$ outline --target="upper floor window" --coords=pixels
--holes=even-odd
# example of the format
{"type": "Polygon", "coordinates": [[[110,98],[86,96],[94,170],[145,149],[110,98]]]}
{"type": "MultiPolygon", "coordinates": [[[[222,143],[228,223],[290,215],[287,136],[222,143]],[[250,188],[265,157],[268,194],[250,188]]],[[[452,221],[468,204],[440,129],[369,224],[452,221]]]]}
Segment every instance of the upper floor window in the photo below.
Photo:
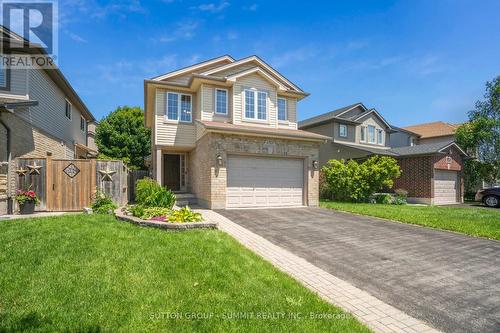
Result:
{"type": "Polygon", "coordinates": [[[360,141],[362,142],[366,142],[366,128],[365,126],[361,126],[360,131],[360,141]]]}
{"type": "Polygon", "coordinates": [[[225,89],[215,89],[215,113],[218,114],[227,115],[228,113],[228,91],[225,89]]]}
{"type": "Polygon", "coordinates": [[[375,126],[369,125],[368,128],[368,142],[370,143],[374,143],[376,142],[375,133],[375,126]]]}
{"type": "Polygon", "coordinates": [[[168,120],[178,121],[183,122],[192,122],[192,99],[191,95],[182,94],[169,92],[167,95],[167,109],[166,116],[168,120]]]}
{"type": "Polygon", "coordinates": [[[251,119],[266,120],[267,118],[267,94],[266,92],[250,90],[244,90],[245,100],[245,118],[251,119]]]}
{"type": "Polygon", "coordinates": [[[86,125],[86,121],[84,117],[81,117],[80,120],[80,127],[81,131],[84,131],[85,132],[86,125]]]}
{"type": "Polygon", "coordinates": [[[348,135],[348,130],[347,125],[343,124],[339,124],[339,136],[342,137],[346,138],[348,135]]]}
{"type": "Polygon", "coordinates": [[[377,129],[377,144],[383,144],[383,131],[381,129],[377,129]]]}
{"type": "Polygon", "coordinates": [[[5,67],[3,63],[4,62],[0,62],[0,90],[10,90],[10,69],[5,67]]]}
{"type": "Polygon", "coordinates": [[[72,118],[72,104],[67,100],[66,99],[65,106],[65,116],[69,119],[71,120],[72,118]]]}
{"type": "Polygon", "coordinates": [[[278,113],[278,120],[283,121],[287,120],[287,100],[284,98],[279,98],[277,99],[278,113]]]}

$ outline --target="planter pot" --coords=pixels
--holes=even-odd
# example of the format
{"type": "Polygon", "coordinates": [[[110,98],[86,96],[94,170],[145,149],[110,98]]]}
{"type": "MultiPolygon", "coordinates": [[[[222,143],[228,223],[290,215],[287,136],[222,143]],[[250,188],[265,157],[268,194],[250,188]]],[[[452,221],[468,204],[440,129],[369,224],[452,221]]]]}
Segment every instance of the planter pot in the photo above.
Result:
{"type": "Polygon", "coordinates": [[[31,201],[28,201],[23,204],[19,205],[20,207],[20,214],[22,215],[26,215],[33,214],[35,210],[35,203],[31,201]]]}

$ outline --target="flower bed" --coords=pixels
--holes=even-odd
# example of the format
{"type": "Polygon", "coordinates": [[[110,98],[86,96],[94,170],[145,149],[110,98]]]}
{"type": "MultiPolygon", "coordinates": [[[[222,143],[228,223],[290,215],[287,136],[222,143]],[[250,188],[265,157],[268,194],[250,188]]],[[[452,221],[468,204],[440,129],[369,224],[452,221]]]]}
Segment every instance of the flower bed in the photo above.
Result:
{"type": "Polygon", "coordinates": [[[170,230],[184,230],[201,228],[202,229],[217,229],[217,223],[211,222],[189,222],[177,223],[159,220],[158,218],[154,218],[147,220],[142,219],[131,215],[126,210],[122,209],[115,210],[115,213],[117,218],[121,220],[136,224],[141,226],[152,227],[170,230]]]}

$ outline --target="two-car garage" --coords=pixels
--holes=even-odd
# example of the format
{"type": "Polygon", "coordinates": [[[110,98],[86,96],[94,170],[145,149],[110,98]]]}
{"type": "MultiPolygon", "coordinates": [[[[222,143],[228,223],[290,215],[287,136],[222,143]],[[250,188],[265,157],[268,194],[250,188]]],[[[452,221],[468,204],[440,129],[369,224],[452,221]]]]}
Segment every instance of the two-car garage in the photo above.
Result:
{"type": "Polygon", "coordinates": [[[304,204],[304,159],[263,157],[257,156],[229,155],[227,162],[227,193],[226,191],[227,208],[281,207],[300,206],[304,204]]]}

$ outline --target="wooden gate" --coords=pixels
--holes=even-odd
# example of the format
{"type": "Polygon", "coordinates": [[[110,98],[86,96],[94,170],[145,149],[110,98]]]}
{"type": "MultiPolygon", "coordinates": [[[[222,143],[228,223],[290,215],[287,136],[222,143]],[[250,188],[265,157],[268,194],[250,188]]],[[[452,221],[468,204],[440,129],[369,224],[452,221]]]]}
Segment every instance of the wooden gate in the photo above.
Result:
{"type": "Polygon", "coordinates": [[[84,207],[89,207],[92,201],[93,190],[96,186],[95,181],[95,160],[51,160],[47,170],[49,170],[48,175],[50,178],[47,183],[51,185],[48,191],[47,200],[48,198],[47,206],[48,210],[55,211],[79,211],[84,207]]]}

